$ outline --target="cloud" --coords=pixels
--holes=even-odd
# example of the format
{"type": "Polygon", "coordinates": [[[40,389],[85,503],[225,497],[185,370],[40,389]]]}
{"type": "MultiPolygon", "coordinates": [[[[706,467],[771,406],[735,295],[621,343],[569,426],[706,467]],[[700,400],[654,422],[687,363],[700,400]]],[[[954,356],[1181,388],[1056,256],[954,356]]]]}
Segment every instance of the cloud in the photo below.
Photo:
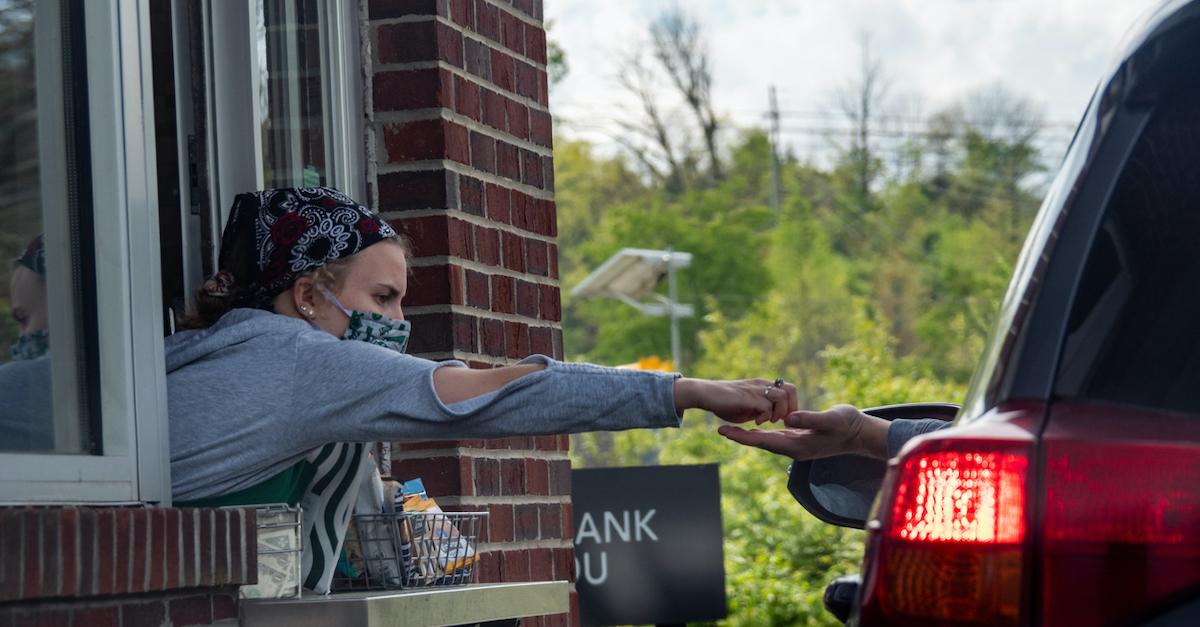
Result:
{"type": "MultiPolygon", "coordinates": [[[[691,0],[683,5],[704,25],[714,59],[715,100],[720,110],[739,123],[761,121],[769,84],[778,86],[781,108],[799,111],[831,110],[835,91],[854,76],[859,61],[857,37],[862,32],[870,33],[873,50],[884,64],[892,94],[911,101],[919,97],[926,112],[949,105],[980,87],[998,84],[1041,105],[1048,120],[1069,122],[1078,119],[1100,77],[1107,69],[1131,23],[1159,0],[942,0],[691,0]]],[[[648,22],[663,10],[679,4],[677,0],[546,0],[547,17],[555,21],[551,36],[565,48],[572,72],[552,93],[552,106],[566,127],[593,128],[627,111],[632,104],[615,86],[616,59],[644,41],[648,22]]]]}

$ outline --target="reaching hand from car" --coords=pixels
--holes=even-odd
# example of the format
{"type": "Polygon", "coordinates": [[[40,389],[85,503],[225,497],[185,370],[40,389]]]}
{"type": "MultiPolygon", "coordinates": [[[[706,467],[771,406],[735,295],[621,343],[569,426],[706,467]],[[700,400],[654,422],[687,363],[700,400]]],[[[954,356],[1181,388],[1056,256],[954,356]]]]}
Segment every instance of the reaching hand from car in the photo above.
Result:
{"type": "Polygon", "coordinates": [[[785,428],[774,430],[745,429],[727,425],[719,428],[718,432],[730,440],[802,461],[846,454],[864,455],[883,459],[887,456],[886,439],[889,423],[885,420],[867,415],[851,405],[834,405],[826,411],[793,411],[783,418],[785,428]]]}

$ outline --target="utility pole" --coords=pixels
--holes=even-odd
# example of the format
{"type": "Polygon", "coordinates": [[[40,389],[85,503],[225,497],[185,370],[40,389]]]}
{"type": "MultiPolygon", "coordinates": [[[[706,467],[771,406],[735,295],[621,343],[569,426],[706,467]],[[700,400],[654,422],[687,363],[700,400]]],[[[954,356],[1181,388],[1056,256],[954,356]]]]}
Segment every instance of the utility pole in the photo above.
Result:
{"type": "Polygon", "coordinates": [[[778,222],[781,211],[781,182],[779,152],[779,143],[781,134],[780,127],[780,114],[777,101],[775,85],[770,85],[769,90],[769,116],[771,123],[770,139],[772,155],[772,178],[771,205],[778,222]]]}

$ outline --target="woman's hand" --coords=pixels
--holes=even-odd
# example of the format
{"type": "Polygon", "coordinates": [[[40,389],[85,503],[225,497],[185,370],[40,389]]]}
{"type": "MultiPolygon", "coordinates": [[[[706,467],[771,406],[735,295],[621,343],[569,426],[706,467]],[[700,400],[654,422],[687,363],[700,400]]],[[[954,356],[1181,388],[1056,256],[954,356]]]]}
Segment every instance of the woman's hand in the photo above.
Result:
{"type": "Polygon", "coordinates": [[[690,408],[704,409],[711,412],[723,420],[740,423],[754,421],[758,424],[769,421],[778,421],[797,409],[797,393],[794,385],[782,382],[778,385],[767,379],[751,379],[735,381],[717,381],[682,378],[675,382],[675,404],[678,413],[690,408]]]}
{"type": "Polygon", "coordinates": [[[889,423],[885,420],[868,415],[849,405],[836,405],[823,412],[795,411],[784,417],[784,423],[788,428],[776,430],[747,430],[731,426],[723,426],[718,429],[719,433],[729,439],[744,445],[752,446],[801,461],[847,454],[863,455],[883,459],[887,457],[886,440],[889,423]]]}

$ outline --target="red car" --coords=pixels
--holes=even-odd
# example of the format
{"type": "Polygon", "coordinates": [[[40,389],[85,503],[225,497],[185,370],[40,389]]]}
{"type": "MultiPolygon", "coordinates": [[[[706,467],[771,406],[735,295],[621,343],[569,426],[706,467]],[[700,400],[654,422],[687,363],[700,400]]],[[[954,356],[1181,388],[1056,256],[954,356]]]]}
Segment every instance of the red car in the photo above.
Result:
{"type": "Polygon", "coordinates": [[[1200,0],[1166,2],[1137,33],[1095,95],[1027,239],[989,343],[962,408],[951,417],[944,405],[908,405],[877,410],[883,418],[952,417],[954,426],[915,438],[889,463],[832,464],[827,460],[795,464],[792,490],[808,510],[825,521],[868,529],[863,575],[837,580],[826,592],[827,607],[855,625],[1200,625],[1200,0]],[[831,486],[877,493],[869,514],[832,510],[814,495],[831,486]]]}

